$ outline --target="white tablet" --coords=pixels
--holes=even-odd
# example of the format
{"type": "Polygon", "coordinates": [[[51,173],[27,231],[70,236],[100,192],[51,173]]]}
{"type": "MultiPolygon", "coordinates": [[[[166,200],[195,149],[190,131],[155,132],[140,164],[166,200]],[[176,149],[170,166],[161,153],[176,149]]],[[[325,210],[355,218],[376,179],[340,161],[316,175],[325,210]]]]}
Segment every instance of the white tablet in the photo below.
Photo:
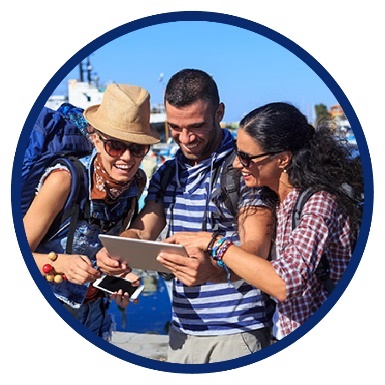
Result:
{"type": "Polygon", "coordinates": [[[102,243],[107,249],[110,256],[119,260],[119,261],[127,263],[129,267],[137,269],[170,273],[170,270],[165,267],[155,259],[163,251],[171,252],[183,256],[188,257],[187,251],[185,249],[183,245],[167,244],[162,242],[129,238],[117,236],[106,235],[100,234],[99,237],[102,243]]]}

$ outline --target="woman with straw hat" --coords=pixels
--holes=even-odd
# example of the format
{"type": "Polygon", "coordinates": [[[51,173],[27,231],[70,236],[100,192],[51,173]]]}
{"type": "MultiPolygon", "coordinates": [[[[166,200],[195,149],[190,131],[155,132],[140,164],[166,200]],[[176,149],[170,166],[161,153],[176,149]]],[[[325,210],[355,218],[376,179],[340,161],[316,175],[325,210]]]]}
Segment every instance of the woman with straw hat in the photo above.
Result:
{"type": "MultiPolygon", "coordinates": [[[[49,167],[42,176],[39,190],[24,218],[24,223],[27,239],[38,267],[47,280],[55,295],[78,320],[99,336],[108,338],[112,329],[112,321],[106,311],[110,300],[89,284],[100,277],[100,273],[95,267],[95,254],[102,247],[98,238],[99,233],[119,234],[127,224],[132,213],[133,202],[141,195],[146,182],[146,176],[139,166],[152,145],[159,142],[159,134],[150,126],[150,105],[148,92],[139,86],[119,84],[110,84],[105,91],[101,104],[89,107],[84,112],[84,116],[89,124],[89,137],[95,146],[92,154],[79,160],[85,167],[86,188],[82,188],[85,203],[80,205],[81,214],[75,230],[71,255],[65,252],[69,226],[63,227],[47,240],[46,235],[51,226],[60,214],[69,197],[73,180],[69,171],[64,165],[58,163],[49,167]]],[[[128,306],[128,294],[119,292],[112,296],[122,306],[128,306]]]]}

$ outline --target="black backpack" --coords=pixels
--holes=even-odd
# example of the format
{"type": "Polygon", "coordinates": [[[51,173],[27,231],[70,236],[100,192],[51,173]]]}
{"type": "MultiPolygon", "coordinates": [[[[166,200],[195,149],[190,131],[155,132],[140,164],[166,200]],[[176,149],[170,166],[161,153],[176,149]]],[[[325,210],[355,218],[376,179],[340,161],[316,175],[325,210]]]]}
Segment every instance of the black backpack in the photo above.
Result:
{"type": "MultiPolygon", "coordinates": [[[[292,214],[292,230],[296,228],[299,222],[301,215],[303,207],[313,194],[319,190],[310,187],[300,192],[299,196],[294,206],[292,214]]],[[[330,266],[328,261],[325,255],[322,255],[321,259],[318,266],[316,270],[316,274],[323,284],[329,295],[331,294],[335,287],[335,285],[330,276],[330,266]]],[[[358,200],[352,187],[347,185],[342,187],[347,194],[357,201],[357,204],[360,210],[362,210],[363,204],[363,196],[358,200]]]]}
{"type": "MultiPolygon", "coordinates": [[[[223,170],[221,174],[220,182],[220,186],[218,190],[214,192],[213,198],[216,197],[218,201],[223,202],[226,208],[229,210],[233,217],[236,217],[238,210],[238,204],[240,193],[241,170],[235,169],[232,165],[236,155],[235,149],[227,156],[223,165],[223,170]]],[[[215,185],[218,177],[220,166],[215,169],[213,179],[213,185],[215,185]]],[[[218,209],[217,213],[219,214],[218,220],[220,220],[221,210],[218,209]]]]}

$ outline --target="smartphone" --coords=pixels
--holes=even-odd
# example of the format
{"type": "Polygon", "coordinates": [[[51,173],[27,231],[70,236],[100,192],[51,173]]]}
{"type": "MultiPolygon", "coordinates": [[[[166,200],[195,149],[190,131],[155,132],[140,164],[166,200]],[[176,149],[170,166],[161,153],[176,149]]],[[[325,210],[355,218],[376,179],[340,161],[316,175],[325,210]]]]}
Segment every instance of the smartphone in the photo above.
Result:
{"type": "Polygon", "coordinates": [[[121,289],[124,293],[128,293],[130,297],[130,301],[133,301],[138,298],[138,297],[143,290],[145,285],[132,286],[131,282],[125,278],[113,276],[106,275],[94,281],[93,286],[101,290],[111,294],[117,292],[121,289]]]}

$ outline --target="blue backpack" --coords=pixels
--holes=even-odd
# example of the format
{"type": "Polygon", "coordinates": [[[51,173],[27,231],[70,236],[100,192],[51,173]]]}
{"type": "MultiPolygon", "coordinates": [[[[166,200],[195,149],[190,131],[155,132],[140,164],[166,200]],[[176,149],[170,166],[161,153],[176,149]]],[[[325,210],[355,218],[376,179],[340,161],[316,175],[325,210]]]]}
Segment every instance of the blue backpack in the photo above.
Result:
{"type": "Polygon", "coordinates": [[[21,181],[21,196],[22,214],[24,215],[33,201],[38,183],[45,169],[58,159],[71,155],[79,158],[91,153],[93,147],[86,135],[87,123],[82,115],[83,110],[75,107],[68,103],[64,103],[57,111],[44,107],[39,115],[31,133],[29,141],[23,161],[21,181]]]}
{"type": "Polygon", "coordinates": [[[23,161],[21,181],[21,203],[23,217],[27,211],[35,196],[37,187],[41,177],[47,167],[56,163],[64,164],[70,170],[72,181],[70,194],[65,206],[52,225],[48,235],[52,234],[66,218],[71,216],[70,229],[68,237],[67,252],[71,252],[72,244],[71,228],[75,229],[80,209],[80,191],[87,191],[86,183],[87,179],[85,167],[78,158],[91,154],[93,147],[87,136],[87,122],[83,116],[83,109],[75,107],[68,103],[63,103],[57,111],[46,107],[42,109],[32,130],[23,161]]]}

